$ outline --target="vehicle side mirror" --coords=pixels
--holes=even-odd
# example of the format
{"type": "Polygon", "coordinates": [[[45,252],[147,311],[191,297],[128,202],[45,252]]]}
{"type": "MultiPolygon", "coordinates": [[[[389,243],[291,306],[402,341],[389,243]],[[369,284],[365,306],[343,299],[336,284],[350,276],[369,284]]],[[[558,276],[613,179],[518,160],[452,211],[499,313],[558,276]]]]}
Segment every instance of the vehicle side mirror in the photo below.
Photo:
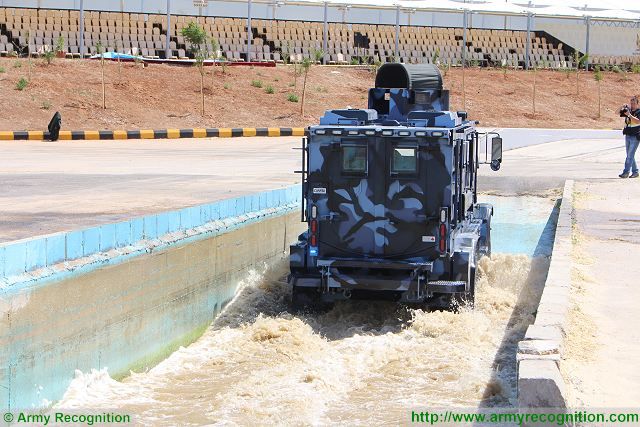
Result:
{"type": "Polygon", "coordinates": [[[500,165],[502,160],[502,138],[498,136],[492,138],[491,162],[490,166],[492,170],[496,171],[500,169],[500,165]]]}

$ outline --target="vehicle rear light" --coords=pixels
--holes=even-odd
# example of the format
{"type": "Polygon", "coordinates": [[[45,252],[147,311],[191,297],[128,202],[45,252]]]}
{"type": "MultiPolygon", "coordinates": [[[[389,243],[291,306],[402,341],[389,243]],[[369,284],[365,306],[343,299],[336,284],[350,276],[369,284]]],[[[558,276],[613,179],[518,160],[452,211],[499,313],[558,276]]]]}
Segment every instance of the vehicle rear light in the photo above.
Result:
{"type": "Polygon", "coordinates": [[[311,233],[316,234],[317,232],[317,220],[313,219],[315,220],[311,220],[310,227],[311,233]]]}
{"type": "Polygon", "coordinates": [[[439,243],[439,248],[440,252],[445,252],[447,248],[447,244],[446,239],[447,229],[446,224],[442,223],[444,224],[440,224],[439,229],[439,238],[440,236],[439,243]]]}
{"type": "Polygon", "coordinates": [[[316,247],[317,245],[317,238],[315,234],[312,234],[310,240],[311,246],[316,247]]]}

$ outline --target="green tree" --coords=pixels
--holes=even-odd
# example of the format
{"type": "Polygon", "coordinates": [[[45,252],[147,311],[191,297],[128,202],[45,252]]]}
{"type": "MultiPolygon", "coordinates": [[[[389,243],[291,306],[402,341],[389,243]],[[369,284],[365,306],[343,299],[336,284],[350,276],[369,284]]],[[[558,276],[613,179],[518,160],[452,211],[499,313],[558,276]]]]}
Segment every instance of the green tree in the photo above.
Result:
{"type": "MultiPolygon", "coordinates": [[[[211,52],[211,56],[216,62],[213,64],[211,73],[212,77],[212,89],[215,85],[215,68],[218,64],[217,63],[222,56],[220,50],[220,45],[216,37],[210,37],[211,52]]],[[[223,70],[223,74],[224,72],[226,70],[223,70]]]]}
{"type": "Polygon", "coordinates": [[[574,59],[576,75],[576,95],[579,95],[579,80],[580,68],[582,67],[586,69],[588,59],[588,55],[580,55],[579,51],[576,50],[574,53],[574,59]]]}
{"type": "Polygon", "coordinates": [[[100,56],[101,71],[102,89],[102,108],[106,110],[106,97],[105,74],[105,68],[104,53],[105,49],[101,42],[98,42],[95,47],[97,52],[100,56]]]}
{"type": "Polygon", "coordinates": [[[601,81],[603,80],[604,76],[600,68],[600,66],[596,66],[595,72],[594,75],[594,79],[596,80],[598,87],[598,118],[601,118],[601,81]]]}
{"type": "Polygon", "coordinates": [[[301,103],[301,115],[304,116],[304,111],[306,90],[308,74],[312,66],[312,64],[319,63],[326,53],[322,50],[314,50],[312,53],[313,58],[306,57],[301,64],[301,70],[304,75],[302,96],[301,103]]]}
{"type": "Polygon", "coordinates": [[[188,26],[182,29],[181,34],[189,44],[189,51],[194,55],[195,62],[201,77],[200,81],[201,103],[201,114],[205,115],[204,79],[204,61],[210,57],[210,53],[207,46],[207,35],[204,29],[197,22],[191,21],[188,26]]]}
{"type": "Polygon", "coordinates": [[[55,56],[55,52],[54,51],[50,49],[46,49],[43,54],[44,60],[45,61],[47,65],[51,65],[55,56]]]}

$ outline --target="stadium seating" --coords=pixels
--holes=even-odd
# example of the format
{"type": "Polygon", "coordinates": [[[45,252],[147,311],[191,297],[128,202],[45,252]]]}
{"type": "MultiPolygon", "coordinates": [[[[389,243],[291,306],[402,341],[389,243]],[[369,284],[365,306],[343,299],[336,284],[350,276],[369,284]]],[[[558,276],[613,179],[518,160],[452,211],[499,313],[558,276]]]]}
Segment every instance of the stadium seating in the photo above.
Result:
{"type": "MultiPolygon", "coordinates": [[[[313,22],[253,19],[251,31],[252,42],[250,59],[246,54],[247,33],[246,20],[238,18],[212,17],[172,16],[170,45],[172,58],[186,58],[189,52],[180,31],[192,21],[197,21],[219,44],[218,56],[233,61],[286,61],[296,62],[312,55],[323,46],[323,23],[313,22]]],[[[0,54],[4,56],[14,53],[38,55],[45,51],[54,49],[60,36],[64,41],[64,50],[67,57],[79,57],[79,11],[15,8],[0,8],[0,54]]],[[[158,58],[165,58],[167,15],[85,11],[84,36],[85,55],[95,54],[100,43],[106,50],[158,58]]],[[[345,64],[380,61],[385,62],[395,60],[395,27],[390,25],[350,24],[330,23],[328,27],[328,47],[325,58],[329,64],[345,64]]],[[[406,63],[430,63],[435,62],[457,65],[462,62],[463,29],[414,26],[401,26],[399,42],[399,59],[406,63]]],[[[476,29],[469,29],[467,34],[466,59],[473,64],[516,67],[524,65],[527,34],[523,31],[476,29]]],[[[536,32],[531,39],[531,60],[536,66],[558,68],[571,66],[571,52],[559,42],[546,39],[543,32],[536,32]]],[[[638,57],[593,57],[605,65],[628,65],[638,63],[638,57]]]]}

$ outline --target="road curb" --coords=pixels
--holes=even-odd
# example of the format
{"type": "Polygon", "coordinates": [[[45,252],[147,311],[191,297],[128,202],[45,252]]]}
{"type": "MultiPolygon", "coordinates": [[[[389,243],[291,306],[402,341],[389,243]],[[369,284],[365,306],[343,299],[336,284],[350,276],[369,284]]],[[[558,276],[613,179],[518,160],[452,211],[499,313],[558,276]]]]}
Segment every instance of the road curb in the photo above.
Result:
{"type": "Polygon", "coordinates": [[[573,191],[574,180],[566,180],[558,217],[550,266],[534,323],[528,327],[523,341],[519,341],[517,354],[518,374],[517,382],[518,402],[520,410],[526,412],[532,408],[567,408],[566,386],[559,369],[567,327],[570,305],[570,293],[573,243],[572,238],[573,191]]]}
{"type": "MultiPolygon", "coordinates": [[[[169,139],[192,138],[222,138],[245,137],[272,137],[305,136],[306,128],[299,127],[291,128],[282,127],[278,128],[266,128],[205,128],[152,130],[148,129],[136,130],[105,130],[95,131],[91,130],[75,131],[60,131],[58,140],[117,140],[140,139],[169,139]]],[[[49,131],[0,131],[0,141],[41,141],[50,139],[49,131]]]]}

